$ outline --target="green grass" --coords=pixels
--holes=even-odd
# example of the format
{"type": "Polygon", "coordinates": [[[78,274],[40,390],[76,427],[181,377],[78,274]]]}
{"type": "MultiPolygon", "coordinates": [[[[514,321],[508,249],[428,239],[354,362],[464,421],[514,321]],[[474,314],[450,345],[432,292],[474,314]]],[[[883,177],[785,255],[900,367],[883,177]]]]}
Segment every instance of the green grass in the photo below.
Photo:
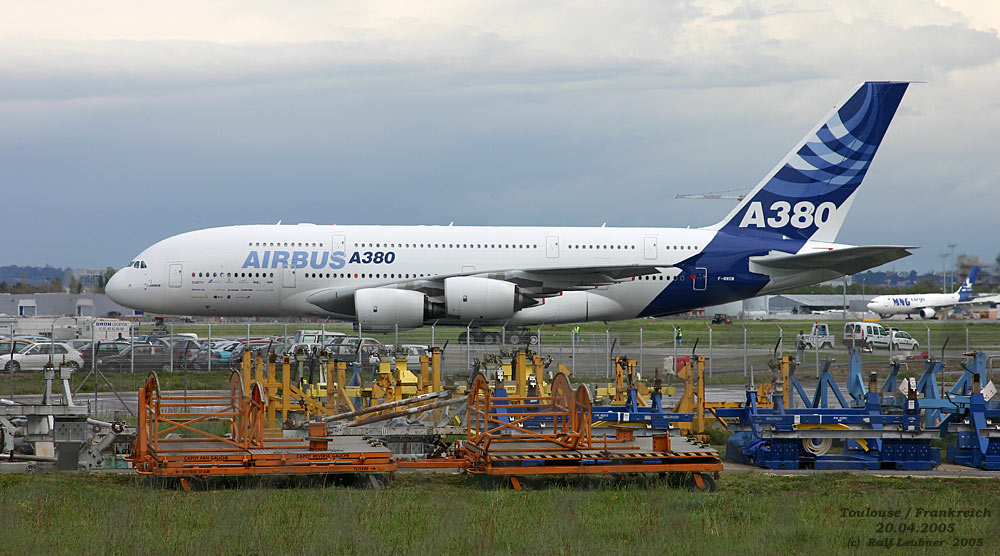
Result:
{"type": "MultiPolygon", "coordinates": [[[[520,493],[460,475],[399,474],[389,490],[373,491],[341,486],[304,486],[265,488],[244,484],[210,491],[190,492],[158,487],[136,477],[82,475],[0,476],[0,523],[5,524],[0,554],[60,553],[73,554],[143,553],[198,554],[729,554],[824,554],[871,553],[871,549],[854,550],[849,543],[883,537],[926,538],[949,541],[954,538],[983,539],[983,546],[959,553],[993,554],[998,538],[994,523],[1000,512],[1000,482],[985,480],[882,478],[835,473],[781,478],[757,473],[730,473],[723,476],[716,494],[700,494],[659,485],[548,481],[520,493]],[[954,522],[954,534],[877,534],[879,519],[842,517],[842,508],[914,511],[919,508],[990,510],[993,518],[893,519],[890,523],[954,522]]],[[[943,549],[897,549],[900,554],[939,554],[960,552],[949,546],[943,549]]]]}

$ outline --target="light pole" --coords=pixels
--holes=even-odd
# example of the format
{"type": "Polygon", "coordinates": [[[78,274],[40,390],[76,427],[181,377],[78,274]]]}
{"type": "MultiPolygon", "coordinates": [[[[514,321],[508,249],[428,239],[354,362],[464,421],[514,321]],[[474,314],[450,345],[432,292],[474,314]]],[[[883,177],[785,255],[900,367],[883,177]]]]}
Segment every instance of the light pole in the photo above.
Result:
{"type": "MultiPolygon", "coordinates": [[[[955,247],[957,247],[957,243],[948,243],[949,251],[949,263],[951,267],[949,270],[951,277],[951,288],[954,289],[954,285],[956,281],[955,270],[956,266],[956,262],[954,256],[955,247]]],[[[948,293],[947,291],[944,293],[948,293]]]]}
{"type": "Polygon", "coordinates": [[[947,273],[946,269],[948,253],[943,251],[940,255],[942,259],[942,276],[943,282],[942,293],[947,293],[947,273]]]}

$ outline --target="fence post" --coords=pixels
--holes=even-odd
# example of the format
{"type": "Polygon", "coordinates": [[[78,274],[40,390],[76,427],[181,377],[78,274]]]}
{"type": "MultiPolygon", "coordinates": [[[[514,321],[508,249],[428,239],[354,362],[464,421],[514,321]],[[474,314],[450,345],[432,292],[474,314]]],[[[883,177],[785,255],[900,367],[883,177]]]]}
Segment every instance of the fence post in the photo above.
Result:
{"type": "Polygon", "coordinates": [[[610,329],[607,327],[605,332],[606,338],[605,346],[606,360],[606,380],[611,378],[610,377],[611,356],[610,351],[610,329]]]}
{"type": "Polygon", "coordinates": [[[541,326],[539,326],[537,330],[537,338],[536,353],[541,354],[542,344],[542,335],[541,326]]]}
{"type": "Polygon", "coordinates": [[[432,324],[431,329],[431,345],[432,347],[436,345],[435,340],[435,336],[437,320],[432,324]]]}
{"type": "Polygon", "coordinates": [[[467,360],[466,373],[471,372],[471,350],[470,352],[471,344],[471,320],[467,327],[466,342],[467,360]]]}
{"type": "Polygon", "coordinates": [[[970,334],[968,325],[965,325],[965,329],[966,349],[967,354],[970,350],[970,334]]]}
{"type": "Polygon", "coordinates": [[[925,328],[927,332],[927,343],[926,347],[928,354],[928,359],[930,358],[931,350],[931,331],[929,327],[930,326],[925,325],[925,328]]]}
{"type": "Polygon", "coordinates": [[[708,328],[709,338],[708,336],[709,344],[708,372],[709,379],[712,377],[712,371],[713,349],[713,332],[712,328],[709,323],[706,322],[706,327],[708,328]]]}
{"type": "Polygon", "coordinates": [[[678,348],[677,341],[677,329],[676,325],[670,324],[673,330],[672,334],[673,344],[673,371],[676,372],[678,368],[677,357],[677,352],[678,348]]]}
{"type": "Polygon", "coordinates": [[[744,367],[744,378],[748,377],[748,353],[747,351],[748,347],[747,338],[748,340],[747,329],[745,325],[741,325],[743,329],[744,333],[744,347],[743,351],[744,367]]]}
{"type": "Polygon", "coordinates": [[[91,373],[94,373],[96,377],[96,346],[95,339],[96,339],[94,322],[91,320],[91,358],[92,364],[91,373]]]}
{"type": "MultiPolygon", "coordinates": [[[[359,343],[357,353],[358,359],[358,363],[359,367],[363,366],[362,359],[362,351],[361,346],[363,345],[362,328],[359,320],[358,325],[358,333],[359,343]]],[[[287,341],[287,323],[286,326],[286,343],[287,341]]]]}
{"type": "MultiPolygon", "coordinates": [[[[210,322],[208,325],[207,352],[207,369],[210,373],[212,369],[211,364],[212,366],[212,326],[210,322]]],[[[249,346],[246,348],[249,349],[249,346]]]]}
{"type": "Polygon", "coordinates": [[[820,371],[819,344],[817,341],[814,345],[815,352],[816,368],[816,378],[818,379],[820,376],[820,371]]]}
{"type": "Polygon", "coordinates": [[[639,357],[639,364],[638,371],[641,377],[643,366],[644,334],[643,326],[640,326],[639,335],[640,346],[639,357]]]}
{"type": "Polygon", "coordinates": [[[779,360],[783,353],[783,330],[780,324],[776,324],[779,330],[778,354],[779,360]]]}
{"type": "Polygon", "coordinates": [[[576,349],[576,337],[575,328],[570,330],[571,340],[571,374],[575,375],[576,349]]]}

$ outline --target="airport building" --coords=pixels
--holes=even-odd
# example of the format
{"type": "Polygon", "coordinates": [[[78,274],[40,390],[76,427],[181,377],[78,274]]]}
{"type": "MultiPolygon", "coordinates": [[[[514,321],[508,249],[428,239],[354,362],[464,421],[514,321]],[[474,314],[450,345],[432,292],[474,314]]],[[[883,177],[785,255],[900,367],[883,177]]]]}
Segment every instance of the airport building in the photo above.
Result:
{"type": "Polygon", "coordinates": [[[39,316],[109,316],[113,317],[126,316],[134,316],[142,313],[129,308],[119,305],[103,294],[32,293],[34,294],[0,294],[0,316],[34,317],[39,316]]]}

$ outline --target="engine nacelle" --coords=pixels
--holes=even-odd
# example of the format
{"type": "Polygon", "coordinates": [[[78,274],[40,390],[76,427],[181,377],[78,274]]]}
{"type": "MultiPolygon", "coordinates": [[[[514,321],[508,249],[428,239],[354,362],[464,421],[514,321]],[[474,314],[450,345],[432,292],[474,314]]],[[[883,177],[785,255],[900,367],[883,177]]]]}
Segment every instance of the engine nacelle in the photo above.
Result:
{"type": "Polygon", "coordinates": [[[507,319],[524,306],[524,301],[515,284],[501,280],[463,276],[444,279],[445,291],[445,303],[448,316],[457,318],[462,321],[494,321],[507,319]]]}
{"type": "Polygon", "coordinates": [[[365,288],[355,292],[354,296],[356,313],[361,330],[381,330],[392,329],[397,325],[401,328],[415,328],[423,325],[427,304],[426,297],[423,293],[411,290],[380,288],[365,288]]]}
{"type": "Polygon", "coordinates": [[[934,317],[936,313],[933,308],[922,308],[920,312],[921,317],[925,319],[930,319],[934,317]]]}

